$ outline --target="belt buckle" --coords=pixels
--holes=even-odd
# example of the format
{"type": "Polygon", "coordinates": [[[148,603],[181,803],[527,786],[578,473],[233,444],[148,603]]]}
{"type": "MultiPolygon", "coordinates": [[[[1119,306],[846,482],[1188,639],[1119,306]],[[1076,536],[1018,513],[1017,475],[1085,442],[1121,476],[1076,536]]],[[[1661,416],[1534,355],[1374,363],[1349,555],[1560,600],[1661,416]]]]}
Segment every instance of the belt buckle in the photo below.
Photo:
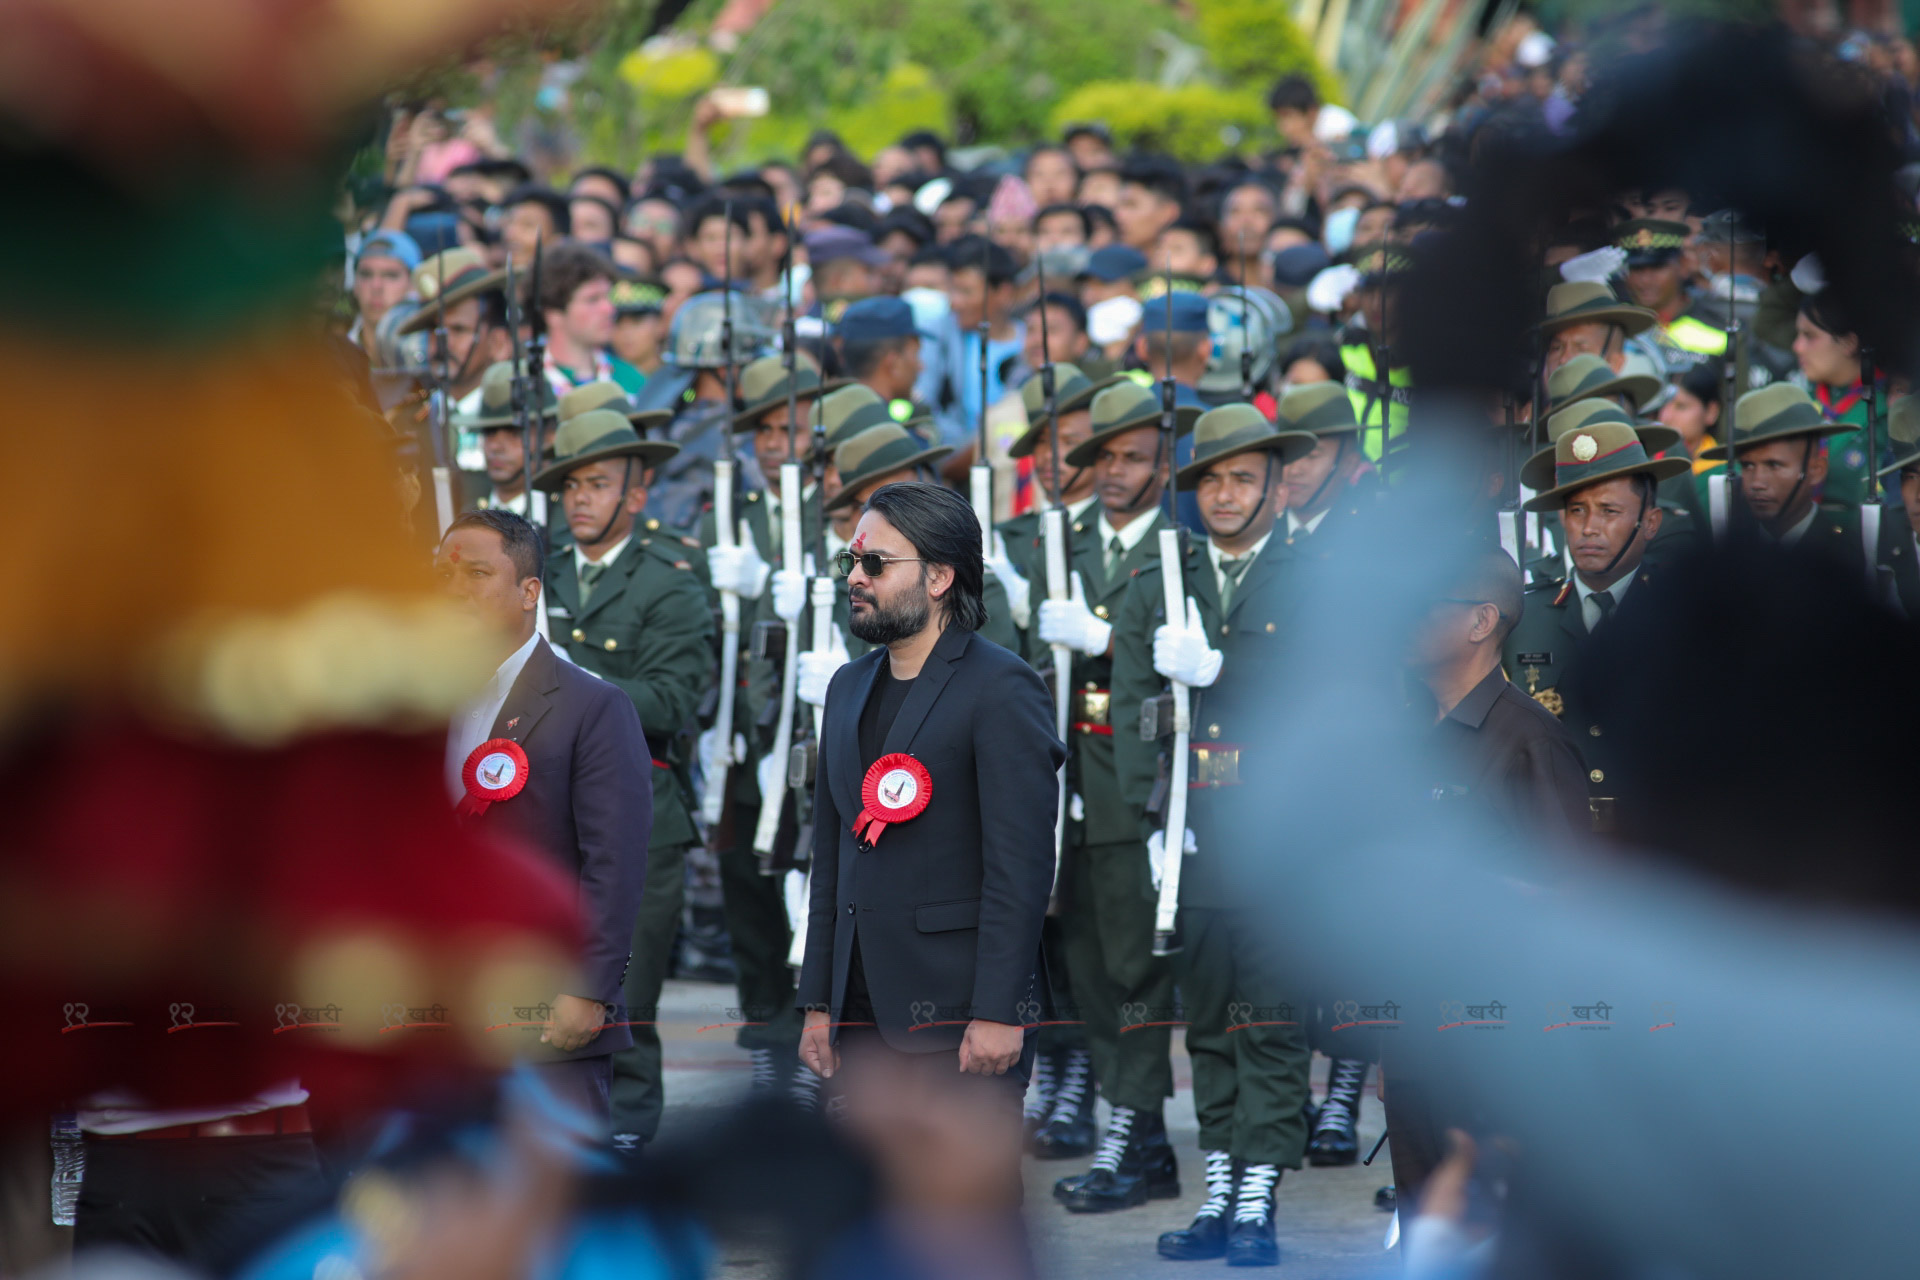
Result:
{"type": "Polygon", "coordinates": [[[1075,697],[1078,702],[1080,713],[1075,719],[1091,724],[1108,725],[1110,721],[1111,695],[1110,690],[1084,690],[1076,692],[1075,697]]]}
{"type": "Polygon", "coordinates": [[[1239,770],[1240,747],[1207,744],[1193,746],[1194,755],[1193,785],[1212,787],[1238,785],[1241,781],[1239,770]]]}

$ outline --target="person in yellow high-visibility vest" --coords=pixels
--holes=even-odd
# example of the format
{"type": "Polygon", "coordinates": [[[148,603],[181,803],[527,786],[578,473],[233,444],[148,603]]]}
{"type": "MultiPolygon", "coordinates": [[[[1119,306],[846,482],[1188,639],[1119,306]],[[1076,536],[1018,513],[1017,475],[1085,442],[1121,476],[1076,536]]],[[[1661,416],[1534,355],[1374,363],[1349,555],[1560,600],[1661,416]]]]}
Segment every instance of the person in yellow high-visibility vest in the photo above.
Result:
{"type": "Polygon", "coordinates": [[[1356,293],[1361,312],[1339,334],[1339,352],[1345,367],[1345,382],[1360,428],[1359,439],[1363,455],[1390,476],[1392,459],[1404,450],[1412,380],[1410,368],[1394,365],[1391,354],[1398,329],[1397,279],[1412,264],[1403,247],[1383,242],[1355,247],[1352,260],[1362,274],[1356,293]],[[1387,366],[1384,379],[1379,368],[1382,363],[1387,366]]]}
{"type": "Polygon", "coordinates": [[[1615,244],[1626,253],[1627,289],[1636,303],[1655,312],[1667,341],[1695,358],[1724,355],[1728,344],[1724,325],[1711,325],[1688,311],[1691,301],[1685,287],[1688,265],[1685,255],[1693,230],[1687,223],[1642,217],[1618,225],[1615,244]]]}

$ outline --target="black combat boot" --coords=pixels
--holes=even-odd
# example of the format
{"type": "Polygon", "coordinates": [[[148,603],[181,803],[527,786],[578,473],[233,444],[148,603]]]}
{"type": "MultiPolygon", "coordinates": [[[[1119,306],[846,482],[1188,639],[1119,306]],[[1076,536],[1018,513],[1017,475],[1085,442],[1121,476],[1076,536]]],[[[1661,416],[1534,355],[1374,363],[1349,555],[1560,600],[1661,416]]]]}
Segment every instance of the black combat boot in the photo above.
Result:
{"type": "Polygon", "coordinates": [[[1033,1152],[1033,1138],[1051,1117],[1059,1078],[1056,1068],[1065,1051],[1036,1052],[1032,1073],[1023,1101],[1023,1126],[1024,1136],[1029,1152],[1033,1152]]]}
{"type": "Polygon", "coordinates": [[[1318,1167],[1352,1165],[1358,1160],[1356,1125],[1368,1064],[1362,1060],[1333,1059],[1330,1064],[1328,1096],[1321,1108],[1307,1148],[1309,1163],[1318,1167]]]}
{"type": "Polygon", "coordinates": [[[1158,1239],[1158,1252],[1161,1257],[1173,1260],[1197,1260],[1223,1257],[1226,1248],[1227,1219],[1231,1211],[1234,1186],[1234,1163],[1227,1151],[1207,1150],[1202,1153],[1205,1160],[1205,1177],[1209,1193],[1189,1228],[1162,1233],[1158,1239]]]}
{"type": "Polygon", "coordinates": [[[1065,1050],[1056,1077],[1052,1109],[1046,1123],[1035,1132],[1029,1144],[1032,1155],[1043,1160],[1078,1158],[1093,1151],[1095,1146],[1095,1089],[1091,1074],[1091,1055],[1084,1047],[1065,1050]]]}
{"type": "Polygon", "coordinates": [[[1243,1167],[1237,1181],[1232,1223],[1228,1231],[1225,1253],[1227,1265],[1236,1267],[1275,1266],[1279,1261],[1273,1212],[1275,1195],[1281,1172],[1276,1164],[1251,1164],[1243,1167]]]}
{"type": "Polygon", "coordinates": [[[1060,1197],[1071,1213],[1103,1213],[1134,1207],[1153,1199],[1176,1198],[1180,1195],[1177,1162],[1166,1132],[1163,1114],[1159,1109],[1149,1112],[1115,1106],[1112,1121],[1087,1175],[1060,1197]]]}

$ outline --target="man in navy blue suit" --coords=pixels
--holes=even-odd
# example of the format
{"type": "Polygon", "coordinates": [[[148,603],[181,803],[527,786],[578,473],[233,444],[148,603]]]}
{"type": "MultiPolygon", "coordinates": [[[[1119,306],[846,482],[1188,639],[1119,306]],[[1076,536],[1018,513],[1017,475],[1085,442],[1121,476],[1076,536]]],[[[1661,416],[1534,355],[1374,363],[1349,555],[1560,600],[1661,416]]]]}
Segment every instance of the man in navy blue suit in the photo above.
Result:
{"type": "Polygon", "coordinates": [[[544,554],[540,536],[530,523],[509,511],[491,510],[466,513],[453,522],[441,542],[437,563],[448,589],[500,643],[503,660],[486,687],[452,721],[445,764],[450,794],[476,822],[520,837],[545,852],[578,881],[583,940],[577,989],[553,995],[536,1020],[545,1023],[527,1054],[555,1090],[604,1122],[609,1117],[613,1054],[633,1043],[625,1018],[616,1016],[642,891],[652,819],[650,754],[633,703],[621,690],[559,657],[535,631],[544,554]]]}

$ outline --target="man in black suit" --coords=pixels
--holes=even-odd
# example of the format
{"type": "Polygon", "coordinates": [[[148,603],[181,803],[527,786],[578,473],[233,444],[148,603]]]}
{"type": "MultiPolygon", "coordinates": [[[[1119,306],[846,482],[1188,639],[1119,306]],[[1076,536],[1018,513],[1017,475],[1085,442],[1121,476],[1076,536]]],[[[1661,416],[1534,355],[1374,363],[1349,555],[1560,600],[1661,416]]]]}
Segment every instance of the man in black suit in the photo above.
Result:
{"type": "Polygon", "coordinates": [[[649,751],[633,704],[618,688],[560,658],[535,631],[544,558],[540,536],[526,520],[505,510],[467,512],[452,523],[439,546],[438,566],[450,592],[472,610],[478,622],[499,637],[504,659],[488,684],[451,723],[446,761],[449,790],[472,820],[525,839],[554,857],[566,872],[578,877],[583,941],[576,992],[557,994],[536,1017],[544,1050],[528,1045],[528,1054],[554,1089],[604,1122],[609,1116],[612,1055],[633,1043],[625,1018],[607,1016],[619,1005],[645,873],[652,818],[649,751]]]}
{"type": "Polygon", "coordinates": [[[827,694],[816,783],[816,823],[805,956],[796,998],[805,1012],[801,1059],[824,1078],[849,1054],[850,1101],[858,1106],[860,1073],[870,1067],[943,1074],[951,1080],[1004,1077],[989,1089],[1014,1120],[1012,1149],[1017,1162],[1017,1120],[1028,1071],[1026,1028],[1037,1021],[1045,985],[1040,969],[1040,935],[1054,874],[1055,775],[1066,751],[1053,732],[1051,703],[1040,677],[1016,655],[973,634],[985,619],[980,528],[965,498],[933,484],[898,482],[871,494],[841,568],[849,582],[851,630],[876,648],[835,673],[827,694]]]}

